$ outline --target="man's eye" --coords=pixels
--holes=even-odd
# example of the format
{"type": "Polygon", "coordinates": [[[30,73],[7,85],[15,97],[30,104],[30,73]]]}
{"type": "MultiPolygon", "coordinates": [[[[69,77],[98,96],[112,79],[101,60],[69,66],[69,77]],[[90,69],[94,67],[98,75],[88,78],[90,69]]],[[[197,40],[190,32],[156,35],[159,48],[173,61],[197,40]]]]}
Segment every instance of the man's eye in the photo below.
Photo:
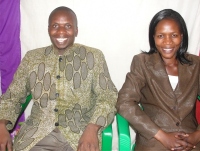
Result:
{"type": "Polygon", "coordinates": [[[65,28],[67,29],[69,29],[73,26],[69,25],[66,25],[65,28]]]}
{"type": "Polygon", "coordinates": [[[51,27],[56,28],[59,26],[56,24],[55,24],[51,27]]]}

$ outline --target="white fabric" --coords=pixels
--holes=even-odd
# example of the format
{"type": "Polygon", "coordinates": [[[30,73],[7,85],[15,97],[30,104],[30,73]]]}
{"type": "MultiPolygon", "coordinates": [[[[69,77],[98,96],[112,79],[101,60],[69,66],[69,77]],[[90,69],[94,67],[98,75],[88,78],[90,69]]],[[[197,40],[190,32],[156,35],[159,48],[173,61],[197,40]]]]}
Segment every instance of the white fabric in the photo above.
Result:
{"type": "Polygon", "coordinates": [[[171,85],[173,90],[175,90],[176,87],[178,82],[178,76],[176,76],[168,75],[169,79],[171,85]]]}
{"type": "MultiPolygon", "coordinates": [[[[48,22],[47,22],[49,13],[57,6],[65,5],[73,9],[77,15],[78,19],[79,33],[76,42],[101,49],[105,56],[112,79],[118,89],[119,90],[124,82],[126,74],[130,70],[130,66],[133,56],[143,50],[149,50],[148,39],[148,29],[149,23],[155,13],[165,8],[170,8],[179,12],[185,20],[187,24],[189,35],[189,46],[188,50],[190,53],[198,55],[200,47],[200,0],[98,0],[25,0],[21,0],[21,39],[22,57],[29,50],[35,48],[48,45],[50,44],[50,42],[47,30],[48,22]]],[[[113,150],[117,150],[117,134],[116,123],[114,120],[113,127],[114,131],[113,150]]],[[[133,141],[134,141],[135,133],[131,131],[133,141]]],[[[25,114],[29,114],[29,107],[25,114]]]]}

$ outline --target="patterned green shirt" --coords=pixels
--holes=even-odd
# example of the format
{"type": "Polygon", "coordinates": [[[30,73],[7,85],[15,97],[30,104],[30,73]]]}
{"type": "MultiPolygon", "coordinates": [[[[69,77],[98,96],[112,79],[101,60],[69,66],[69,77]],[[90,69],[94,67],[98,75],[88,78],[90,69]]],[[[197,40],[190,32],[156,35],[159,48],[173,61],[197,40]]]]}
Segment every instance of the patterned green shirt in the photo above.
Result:
{"type": "MultiPolygon", "coordinates": [[[[88,123],[92,123],[105,127],[112,122],[116,111],[115,106],[117,98],[117,92],[116,88],[111,80],[105,59],[102,52],[100,50],[79,44],[74,44],[61,56],[54,50],[53,46],[50,46],[33,50],[27,52],[16,72],[13,81],[5,94],[1,96],[0,111],[0,119],[5,119],[10,121],[11,123],[7,125],[8,129],[12,129],[21,111],[21,104],[25,102],[27,95],[31,94],[33,103],[30,115],[22,126],[14,142],[14,149],[17,151],[29,151],[33,146],[57,127],[66,138],[74,150],[77,150],[78,141],[88,123]]],[[[101,132],[99,132],[99,138],[101,141],[101,132]]]]}

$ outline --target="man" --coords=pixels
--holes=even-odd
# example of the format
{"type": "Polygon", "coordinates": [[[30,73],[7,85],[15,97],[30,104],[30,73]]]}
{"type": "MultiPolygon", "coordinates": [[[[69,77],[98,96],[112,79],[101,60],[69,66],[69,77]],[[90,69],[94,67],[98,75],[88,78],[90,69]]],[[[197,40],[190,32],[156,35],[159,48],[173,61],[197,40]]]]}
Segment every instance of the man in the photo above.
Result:
{"type": "Polygon", "coordinates": [[[12,144],[8,130],[12,129],[21,110],[21,104],[23,104],[27,94],[31,94],[33,99],[33,104],[30,116],[22,126],[14,142],[13,150],[20,151],[39,151],[37,150],[66,151],[99,150],[101,134],[102,129],[112,122],[115,112],[115,105],[117,97],[117,91],[111,80],[105,59],[101,51],[97,49],[74,43],[75,38],[78,34],[77,19],[75,14],[70,8],[64,7],[59,7],[52,11],[49,17],[49,25],[48,30],[52,45],[27,52],[20,65],[15,75],[13,80],[6,93],[1,96],[0,113],[0,143],[1,151],[5,151],[6,147],[10,151],[12,150],[12,144]]]}

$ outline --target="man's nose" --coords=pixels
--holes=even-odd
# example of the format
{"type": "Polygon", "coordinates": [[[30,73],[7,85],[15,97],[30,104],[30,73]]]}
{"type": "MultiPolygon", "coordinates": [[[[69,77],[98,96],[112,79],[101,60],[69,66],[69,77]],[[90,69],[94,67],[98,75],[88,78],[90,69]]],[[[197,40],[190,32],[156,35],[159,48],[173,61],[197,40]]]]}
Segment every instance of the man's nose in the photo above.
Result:
{"type": "Polygon", "coordinates": [[[65,27],[62,27],[62,26],[58,28],[58,33],[66,33],[66,31],[65,27]]]}

